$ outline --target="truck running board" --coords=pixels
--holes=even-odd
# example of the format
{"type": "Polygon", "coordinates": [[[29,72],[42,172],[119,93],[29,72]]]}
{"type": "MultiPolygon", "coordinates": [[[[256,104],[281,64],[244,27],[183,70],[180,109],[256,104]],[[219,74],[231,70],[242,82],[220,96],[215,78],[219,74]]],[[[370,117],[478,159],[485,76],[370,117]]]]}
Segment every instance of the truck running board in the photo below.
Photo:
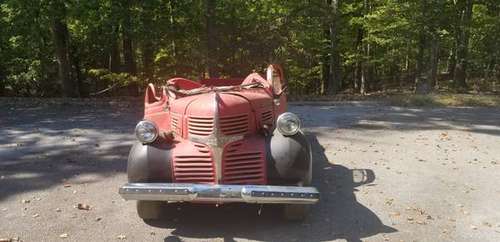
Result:
{"type": "Polygon", "coordinates": [[[316,188],[312,187],[282,186],[254,185],[214,185],[202,184],[180,183],[127,183],[119,189],[119,193],[124,199],[129,200],[169,201],[172,202],[204,202],[221,203],[236,202],[266,204],[315,204],[319,199],[320,193],[316,188]]]}

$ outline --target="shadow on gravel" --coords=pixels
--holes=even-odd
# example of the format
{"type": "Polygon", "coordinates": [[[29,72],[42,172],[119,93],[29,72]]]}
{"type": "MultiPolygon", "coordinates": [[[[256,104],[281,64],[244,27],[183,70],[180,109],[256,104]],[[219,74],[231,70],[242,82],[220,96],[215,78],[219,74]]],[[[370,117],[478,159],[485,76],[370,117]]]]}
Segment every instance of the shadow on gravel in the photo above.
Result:
{"type": "Polygon", "coordinates": [[[266,206],[231,204],[221,206],[217,208],[213,205],[194,205],[190,204],[172,205],[166,209],[163,220],[146,221],[150,226],[175,229],[163,240],[167,242],[181,241],[180,237],[206,239],[222,238],[226,241],[233,241],[237,238],[266,241],[322,241],[338,239],[345,239],[349,241],[359,241],[363,238],[382,233],[388,233],[397,232],[394,228],[384,225],[374,212],[357,201],[354,193],[356,187],[372,183],[375,179],[375,175],[372,170],[361,169],[351,170],[346,167],[338,165],[332,165],[324,154],[324,149],[318,142],[314,135],[308,135],[313,147],[313,158],[315,163],[314,178],[313,184],[321,190],[321,201],[311,209],[311,213],[308,219],[302,222],[289,222],[282,219],[281,207],[277,205],[270,205],[266,206]]]}
{"type": "Polygon", "coordinates": [[[305,106],[295,105],[292,109],[296,110],[305,122],[307,127],[316,127],[334,130],[338,128],[365,130],[387,130],[387,129],[404,131],[447,130],[465,130],[469,132],[500,136],[500,109],[496,108],[475,107],[465,108],[456,107],[434,108],[415,108],[384,106],[379,106],[366,104],[355,106],[305,106]]]}
{"type": "Polygon", "coordinates": [[[88,102],[67,103],[61,102],[47,103],[43,100],[36,102],[32,100],[22,100],[18,102],[1,102],[0,107],[0,153],[0,201],[16,194],[46,189],[55,186],[62,186],[68,181],[73,184],[97,182],[119,172],[126,172],[126,160],[133,138],[131,132],[135,123],[140,117],[141,108],[135,108],[131,109],[130,103],[111,104],[107,102],[88,102]]]}

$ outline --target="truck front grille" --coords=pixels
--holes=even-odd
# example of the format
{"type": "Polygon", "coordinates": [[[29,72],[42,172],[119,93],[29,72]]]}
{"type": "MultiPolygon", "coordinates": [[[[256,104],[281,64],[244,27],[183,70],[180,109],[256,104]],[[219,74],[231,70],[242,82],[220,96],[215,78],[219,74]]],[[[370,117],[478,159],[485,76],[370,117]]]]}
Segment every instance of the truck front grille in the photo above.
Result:
{"type": "Polygon", "coordinates": [[[196,149],[188,148],[188,152],[182,152],[183,154],[174,155],[174,176],[176,182],[185,183],[215,183],[215,173],[210,151],[207,146],[200,144],[195,144],[196,149]],[[194,152],[197,150],[199,152],[194,152]]]}
{"type": "Polygon", "coordinates": [[[262,124],[266,124],[271,125],[273,124],[273,115],[272,110],[268,110],[261,113],[261,120],[262,124]]]}
{"type": "Polygon", "coordinates": [[[214,118],[210,117],[189,116],[188,119],[188,130],[189,134],[205,136],[207,136],[211,134],[213,129],[213,119],[214,118]]]}
{"type": "Polygon", "coordinates": [[[245,134],[248,132],[249,128],[249,119],[248,114],[243,114],[239,115],[225,116],[220,118],[220,126],[221,130],[224,135],[238,135],[245,134]]]}
{"type": "Polygon", "coordinates": [[[171,130],[175,132],[177,135],[181,134],[182,127],[181,129],[181,127],[180,120],[182,116],[180,114],[172,113],[171,114],[171,130]]]}
{"type": "Polygon", "coordinates": [[[245,145],[242,141],[238,141],[231,144],[227,145],[224,151],[222,168],[223,172],[222,184],[265,184],[266,180],[265,175],[265,158],[263,152],[256,147],[249,147],[249,145],[245,145]]]}

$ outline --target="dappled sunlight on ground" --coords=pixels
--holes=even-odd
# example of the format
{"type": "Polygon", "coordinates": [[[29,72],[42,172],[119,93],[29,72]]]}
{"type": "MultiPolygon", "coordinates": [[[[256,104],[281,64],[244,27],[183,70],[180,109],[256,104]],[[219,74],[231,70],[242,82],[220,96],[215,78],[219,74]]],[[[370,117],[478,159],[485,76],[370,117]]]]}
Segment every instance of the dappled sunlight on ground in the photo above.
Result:
{"type": "Polygon", "coordinates": [[[69,104],[48,103],[39,106],[35,103],[9,103],[0,106],[0,112],[8,115],[0,121],[0,218],[10,223],[0,223],[0,237],[18,237],[25,241],[58,240],[60,234],[67,233],[71,241],[94,240],[115,240],[122,235],[131,241],[226,241],[249,240],[274,241],[400,241],[472,241],[500,241],[500,217],[496,204],[500,197],[499,181],[500,163],[500,151],[497,146],[500,142],[500,110],[485,108],[406,108],[387,106],[369,102],[346,103],[339,105],[291,105],[290,110],[298,114],[304,122],[304,129],[313,147],[314,171],[313,185],[321,191],[321,201],[313,207],[307,220],[295,224],[281,220],[280,206],[227,205],[216,207],[212,205],[191,205],[171,206],[162,220],[145,223],[137,217],[134,202],[122,200],[116,191],[126,180],[126,161],[129,148],[134,140],[132,132],[136,122],[141,119],[142,105],[127,102],[119,104],[106,101],[101,103],[69,104]],[[91,206],[89,211],[76,209],[78,203],[91,206]]]}

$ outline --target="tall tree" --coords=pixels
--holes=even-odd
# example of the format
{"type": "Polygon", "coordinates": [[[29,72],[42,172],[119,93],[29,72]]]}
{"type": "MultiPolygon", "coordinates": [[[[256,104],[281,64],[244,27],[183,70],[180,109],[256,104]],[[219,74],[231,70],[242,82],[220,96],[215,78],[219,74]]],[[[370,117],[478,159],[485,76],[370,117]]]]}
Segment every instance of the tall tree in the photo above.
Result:
{"type": "Polygon", "coordinates": [[[339,0],[327,0],[328,9],[330,9],[330,15],[328,20],[327,39],[329,43],[328,60],[328,64],[326,86],[327,93],[331,95],[337,93],[340,87],[341,77],[340,59],[339,48],[339,37],[340,29],[339,31],[340,23],[339,25],[341,13],[340,15],[339,4],[340,6],[339,0]]]}
{"type": "Polygon", "coordinates": [[[64,1],[51,1],[51,8],[53,16],[52,21],[52,28],[55,50],[55,55],[57,60],[58,66],[58,77],[60,82],[62,86],[62,92],[63,96],[68,97],[75,97],[79,96],[78,86],[73,79],[71,73],[71,56],[69,43],[70,39],[68,29],[66,22],[66,7],[64,1]]]}
{"type": "Polygon", "coordinates": [[[133,38],[132,34],[133,32],[133,28],[131,20],[131,13],[130,9],[131,5],[131,0],[126,0],[122,2],[123,14],[122,24],[121,29],[123,45],[123,54],[125,67],[125,71],[131,75],[135,75],[137,74],[135,58],[135,54],[133,42],[133,38]]]}
{"type": "Polygon", "coordinates": [[[470,26],[472,18],[473,4],[473,0],[458,0],[457,3],[458,14],[457,29],[457,35],[456,40],[457,44],[456,65],[454,75],[454,80],[456,87],[463,91],[467,90],[466,77],[467,79],[468,54],[469,50],[468,50],[470,31],[470,26]]]}

